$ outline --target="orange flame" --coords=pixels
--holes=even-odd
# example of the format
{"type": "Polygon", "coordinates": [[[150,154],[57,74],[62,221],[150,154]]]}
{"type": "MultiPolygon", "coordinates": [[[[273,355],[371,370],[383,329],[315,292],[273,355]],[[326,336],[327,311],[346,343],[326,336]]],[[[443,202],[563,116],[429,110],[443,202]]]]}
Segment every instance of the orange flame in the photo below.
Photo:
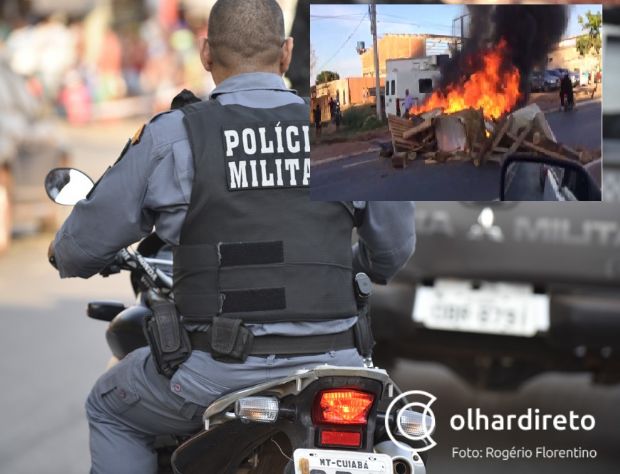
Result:
{"type": "Polygon", "coordinates": [[[412,107],[409,114],[420,114],[438,108],[442,108],[444,113],[453,113],[467,108],[482,109],[486,119],[497,119],[514,107],[519,97],[519,89],[520,73],[512,64],[506,71],[500,71],[507,45],[503,39],[495,47],[483,53],[482,60],[483,66],[460,83],[451,85],[444,90],[436,90],[422,105],[412,107]]]}

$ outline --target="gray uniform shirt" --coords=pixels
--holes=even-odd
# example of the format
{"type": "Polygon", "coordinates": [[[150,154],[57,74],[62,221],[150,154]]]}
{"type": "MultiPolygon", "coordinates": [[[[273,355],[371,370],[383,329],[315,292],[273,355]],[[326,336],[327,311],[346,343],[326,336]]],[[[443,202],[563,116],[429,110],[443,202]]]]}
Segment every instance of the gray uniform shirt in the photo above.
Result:
{"type": "MultiPolygon", "coordinates": [[[[161,239],[172,245],[177,245],[190,200],[194,173],[192,155],[181,111],[171,111],[157,116],[147,125],[139,142],[129,148],[123,158],[106,172],[89,198],[78,203],[57,234],[55,242],[55,255],[61,277],[89,277],[97,273],[110,262],[119,250],[143,238],[155,229],[161,239]]],[[[355,202],[358,208],[366,207],[364,221],[358,229],[358,242],[354,247],[354,263],[356,271],[365,271],[376,280],[388,280],[404,265],[413,252],[415,244],[414,205],[411,201],[398,202],[355,202]]],[[[302,99],[288,89],[279,75],[264,73],[248,73],[232,77],[219,84],[210,96],[224,105],[235,104],[255,108],[272,108],[294,103],[303,103],[302,99]]],[[[280,323],[250,326],[254,334],[314,335],[341,332],[352,326],[357,318],[353,315],[349,319],[317,323],[280,323]]]]}

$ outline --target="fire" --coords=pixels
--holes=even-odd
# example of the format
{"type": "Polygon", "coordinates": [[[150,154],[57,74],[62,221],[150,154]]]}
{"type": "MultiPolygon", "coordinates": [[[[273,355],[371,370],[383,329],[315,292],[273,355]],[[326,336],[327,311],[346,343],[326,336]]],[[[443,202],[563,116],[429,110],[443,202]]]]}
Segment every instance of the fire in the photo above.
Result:
{"type": "Polygon", "coordinates": [[[497,119],[514,107],[519,97],[519,90],[520,74],[516,67],[512,65],[507,69],[500,71],[507,45],[503,39],[495,47],[483,53],[482,59],[483,67],[471,74],[463,82],[449,86],[444,90],[435,91],[419,108],[415,106],[410,110],[410,114],[420,114],[438,108],[442,108],[444,113],[453,113],[467,108],[482,109],[486,119],[497,119]]]}

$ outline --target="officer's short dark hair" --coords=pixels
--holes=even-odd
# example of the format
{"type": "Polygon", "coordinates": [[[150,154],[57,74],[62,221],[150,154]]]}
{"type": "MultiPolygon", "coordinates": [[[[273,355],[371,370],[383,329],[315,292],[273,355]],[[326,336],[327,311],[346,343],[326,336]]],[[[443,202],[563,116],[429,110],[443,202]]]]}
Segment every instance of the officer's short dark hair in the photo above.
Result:
{"type": "Polygon", "coordinates": [[[218,0],[213,7],[209,16],[208,29],[208,39],[213,61],[227,68],[236,68],[244,64],[248,64],[260,66],[274,64],[278,62],[282,44],[285,39],[285,32],[283,14],[281,9],[276,0],[218,0]]]}

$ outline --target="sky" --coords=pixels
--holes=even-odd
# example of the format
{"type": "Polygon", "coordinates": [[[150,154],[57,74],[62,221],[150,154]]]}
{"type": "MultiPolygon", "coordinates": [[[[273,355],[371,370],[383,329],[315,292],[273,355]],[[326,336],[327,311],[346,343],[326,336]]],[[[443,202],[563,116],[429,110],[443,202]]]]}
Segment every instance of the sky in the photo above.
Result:
{"type": "MultiPolygon", "coordinates": [[[[367,48],[372,46],[372,40],[367,5],[311,5],[311,27],[310,40],[316,56],[316,69],[313,76],[323,70],[331,70],[339,73],[341,77],[354,76],[361,76],[361,61],[355,49],[358,41],[364,41],[367,48]]],[[[377,5],[377,28],[379,37],[387,33],[423,33],[452,35],[452,20],[466,12],[465,5],[377,5]]],[[[564,37],[574,36],[581,33],[581,28],[576,18],[588,11],[601,11],[601,4],[596,5],[570,5],[569,20],[564,37]]]]}

